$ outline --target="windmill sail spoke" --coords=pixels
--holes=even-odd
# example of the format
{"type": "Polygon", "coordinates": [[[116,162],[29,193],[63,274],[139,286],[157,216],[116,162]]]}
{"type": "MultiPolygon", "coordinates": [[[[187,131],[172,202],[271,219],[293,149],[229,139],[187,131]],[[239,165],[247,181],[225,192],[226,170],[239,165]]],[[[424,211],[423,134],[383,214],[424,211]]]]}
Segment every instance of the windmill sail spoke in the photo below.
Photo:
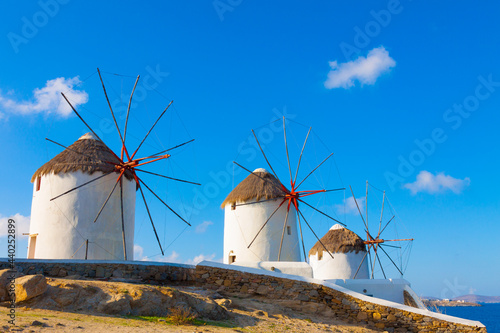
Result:
{"type": "Polygon", "coordinates": [[[361,261],[359,265],[353,278],[354,279],[356,279],[356,277],[366,257],[368,253],[369,252],[365,252],[365,253],[362,260],[361,261]]]}
{"type": "Polygon", "coordinates": [[[297,189],[298,189],[303,182],[312,174],[325,162],[332,156],[333,156],[333,153],[332,153],[327,157],[315,168],[294,188],[297,189]]]}
{"type": "Polygon", "coordinates": [[[123,248],[124,256],[124,260],[127,260],[126,244],[125,237],[125,225],[124,218],[123,199],[123,182],[121,178],[120,180],[120,196],[121,212],[121,216],[122,236],[123,248]]]}
{"type": "Polygon", "coordinates": [[[160,120],[171,105],[173,102],[172,100],[165,109],[160,115],[153,125],[147,133],[137,148],[134,152],[131,157],[132,160],[136,154],[139,150],[144,142],[147,138],[158,122],[160,120]]]}
{"type": "Polygon", "coordinates": [[[85,121],[81,116],[76,110],[63,93],[61,91],[61,94],[66,101],[70,106],[74,112],[78,117],[86,126],[94,135],[96,138],[102,142],[101,138],[97,135],[94,131],[85,121]]]}
{"type": "MultiPolygon", "coordinates": [[[[371,247],[369,247],[368,250],[367,254],[368,252],[369,261],[369,265],[371,269],[372,263],[372,259],[370,249],[371,251],[371,247]]],[[[372,271],[372,277],[371,277],[373,280],[373,273],[372,271]]]]}
{"type": "Polygon", "coordinates": [[[381,262],[380,260],[380,256],[377,256],[378,262],[383,274],[385,280],[386,279],[387,279],[386,275],[381,262]]]}
{"type": "Polygon", "coordinates": [[[372,264],[371,278],[373,279],[374,277],[374,270],[377,260],[378,253],[377,252],[378,244],[376,244],[374,250],[374,258],[372,264]]]}
{"type": "Polygon", "coordinates": [[[345,188],[336,188],[338,189],[333,189],[325,190],[322,192],[331,192],[345,190],[345,188]]]}
{"type": "Polygon", "coordinates": [[[366,183],[366,188],[365,203],[365,207],[366,211],[365,216],[367,227],[367,234],[368,232],[368,223],[369,225],[368,220],[368,186],[369,184],[367,180],[366,183]]]}
{"type": "MultiPolygon", "coordinates": [[[[392,245],[384,244],[384,246],[395,248],[397,248],[401,249],[401,247],[400,246],[396,246],[392,245]]],[[[387,241],[386,239],[385,241],[387,241]]]]}
{"type": "Polygon", "coordinates": [[[293,181],[294,185],[295,183],[297,178],[300,165],[302,156],[308,139],[309,135],[311,131],[312,127],[310,127],[307,134],[301,151],[298,162],[296,172],[295,177],[293,181]]]}
{"type": "Polygon", "coordinates": [[[274,186],[282,191],[283,191],[283,188],[277,185],[273,182],[269,180],[262,177],[256,173],[253,172],[246,168],[242,166],[238,163],[234,161],[232,162],[237,165],[246,171],[259,178],[266,182],[267,182],[273,186],[274,186]]]}
{"type": "Polygon", "coordinates": [[[104,174],[91,180],[73,188],[57,196],[50,199],[50,201],[54,200],[71,192],[85,186],[106,176],[114,172],[115,171],[111,171],[109,172],[104,174]]]}
{"type": "Polygon", "coordinates": [[[101,214],[106,205],[111,197],[116,188],[120,181],[124,173],[124,170],[122,170],[116,182],[104,203],[101,207],[96,217],[93,222],[95,223],[101,214]]]}
{"type": "MultiPolygon", "coordinates": [[[[91,156],[63,145],[57,142],[47,138],[44,139],[46,140],[62,147],[68,150],[76,153],[89,158],[89,159],[93,160],[96,158],[91,156]]],[[[110,162],[106,161],[106,163],[114,165],[117,165],[117,163],[110,162]]]]}
{"type": "Polygon", "coordinates": [[[194,139],[192,139],[188,141],[183,143],[170,148],[160,152],[152,155],[153,156],[157,156],[165,153],[172,150],[180,147],[187,144],[192,142],[196,140],[194,139]]]}
{"type": "MultiPolygon", "coordinates": [[[[63,93],[61,91],[61,94],[70,106],[74,112],[78,117],[86,126],[94,135],[99,141],[103,142],[102,140],[96,133],[85,121],[82,117],[76,110],[63,93]]],[[[121,161],[121,160],[111,149],[110,151],[116,158],[117,159],[121,161]]]]}
{"type": "Polygon", "coordinates": [[[288,165],[288,166],[290,177],[291,182],[293,178],[290,163],[289,153],[288,149],[287,140],[286,130],[285,117],[283,117],[283,125],[284,137],[286,153],[288,165]]]}
{"type": "Polygon", "coordinates": [[[193,182],[185,180],[175,178],[159,174],[144,170],[140,169],[134,168],[135,171],[143,172],[149,174],[161,177],[172,180],[180,182],[182,182],[197,185],[202,185],[199,183],[193,182]]]}
{"type": "Polygon", "coordinates": [[[307,221],[304,216],[300,210],[297,210],[299,214],[300,214],[304,221],[312,232],[318,241],[322,246],[326,252],[330,255],[333,260],[334,258],[332,254],[326,247],[320,239],[316,234],[313,229],[307,221]]]}
{"type": "Polygon", "coordinates": [[[285,218],[282,232],[280,244],[278,255],[278,261],[281,261],[281,254],[283,242],[285,232],[287,224],[289,213],[289,207],[288,207],[285,218]]]}
{"type": "Polygon", "coordinates": [[[385,191],[383,191],[383,198],[382,203],[381,214],[379,222],[379,228],[378,235],[382,234],[381,233],[381,227],[383,215],[385,199],[385,191]]]}
{"type": "Polygon", "coordinates": [[[389,221],[388,221],[384,227],[380,232],[379,234],[380,234],[386,229],[389,224],[395,217],[395,215],[393,215],[389,221]]]}
{"type": "MultiPolygon", "coordinates": [[[[122,143],[123,143],[122,156],[122,160],[123,158],[123,150],[124,148],[126,153],[127,152],[125,144],[127,132],[129,115],[132,101],[133,95],[135,91],[136,87],[140,77],[140,75],[138,75],[136,80],[132,91],[130,97],[128,105],[125,123],[124,130],[123,138],[122,143]]],[[[129,153],[127,153],[127,157],[129,157],[128,154],[129,153]]]]}
{"type": "MultiPolygon", "coordinates": [[[[105,97],[111,113],[113,120],[121,140],[123,147],[124,141],[124,140],[120,130],[115,116],[110,102],[108,97],[104,82],[103,81],[99,68],[97,68],[97,70],[104,93],[105,97]]],[[[121,159],[123,160],[123,150],[122,153],[121,159]]]]}
{"type": "Polygon", "coordinates": [[[399,272],[402,276],[403,275],[402,271],[400,269],[392,259],[382,246],[380,247],[382,250],[393,264],[399,272]]]}
{"type": "Polygon", "coordinates": [[[350,190],[352,194],[352,196],[355,202],[357,209],[364,224],[367,232],[368,234],[368,226],[362,214],[359,206],[357,201],[355,197],[351,186],[349,186],[350,188],[350,190]]]}
{"type": "Polygon", "coordinates": [[[138,186],[146,208],[151,224],[156,238],[162,254],[162,256],[164,256],[164,252],[155,227],[150,211],[143,191],[142,188],[138,182],[139,185],[140,186],[138,186]]]}
{"type": "Polygon", "coordinates": [[[159,197],[153,190],[149,187],[139,178],[138,177],[139,182],[143,184],[155,197],[159,200],[172,212],[183,221],[190,226],[192,225],[184,219],[159,197]]]}
{"type": "Polygon", "coordinates": [[[280,204],[273,212],[268,218],[264,224],[261,227],[257,233],[247,247],[248,248],[252,247],[251,246],[254,242],[260,233],[270,220],[283,204],[285,201],[284,199],[280,204]]]}
{"type": "Polygon", "coordinates": [[[344,226],[346,226],[345,224],[334,218],[319,210],[314,207],[303,200],[302,200],[299,198],[298,200],[302,203],[303,203],[309,207],[323,215],[340,224],[344,226]]]}
{"type": "Polygon", "coordinates": [[[271,165],[264,152],[256,135],[253,129],[252,128],[252,132],[254,136],[259,148],[265,159],[267,163],[277,180],[279,181],[279,178],[271,165]]]}
{"type": "Polygon", "coordinates": [[[297,214],[298,221],[300,234],[301,240],[304,256],[304,260],[307,264],[307,257],[304,243],[303,234],[301,226],[300,214],[297,214]]]}
{"type": "Polygon", "coordinates": [[[312,195],[320,193],[324,193],[336,191],[343,190],[346,188],[342,188],[338,189],[324,190],[306,191],[299,191],[295,193],[298,193],[300,197],[303,197],[312,195]]]}

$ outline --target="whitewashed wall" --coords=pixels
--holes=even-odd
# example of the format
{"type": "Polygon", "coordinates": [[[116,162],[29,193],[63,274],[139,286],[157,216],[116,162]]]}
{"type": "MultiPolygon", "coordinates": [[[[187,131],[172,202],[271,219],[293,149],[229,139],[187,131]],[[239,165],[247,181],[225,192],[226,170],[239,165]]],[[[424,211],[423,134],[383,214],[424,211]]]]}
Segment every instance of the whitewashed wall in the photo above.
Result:
{"type": "Polygon", "coordinates": [[[401,304],[404,304],[404,289],[410,292],[417,302],[417,305],[423,306],[418,298],[411,288],[410,283],[404,279],[364,279],[360,280],[356,279],[357,280],[325,280],[327,281],[351,290],[365,295],[401,304]]]}
{"type": "Polygon", "coordinates": [[[230,269],[235,269],[235,266],[254,268],[263,270],[270,271],[277,273],[300,276],[309,278],[313,278],[313,272],[312,268],[308,263],[304,262],[282,261],[273,261],[251,262],[243,262],[239,261],[231,265],[230,269]]]}
{"type": "MultiPolygon", "coordinates": [[[[79,171],[71,173],[49,174],[41,177],[40,191],[36,191],[36,179],[34,185],[30,226],[30,235],[37,234],[34,258],[53,259],[85,259],[85,240],[89,239],[88,259],[105,259],[124,260],[120,199],[120,185],[117,186],[113,194],[96,223],[92,223],[114,185],[118,175],[114,173],[52,201],[50,199],[75,187],[102,175],[101,171],[90,175],[79,171]]],[[[136,187],[135,182],[123,178],[123,188],[124,218],[127,254],[127,260],[133,260],[134,228],[136,187]]]]}
{"type": "MultiPolygon", "coordinates": [[[[247,248],[250,243],[261,227],[281,202],[281,199],[278,199],[249,205],[237,206],[233,211],[230,204],[225,206],[224,239],[224,255],[223,262],[227,264],[231,253],[236,256],[236,262],[245,262],[278,261],[278,255],[283,227],[287,210],[286,203],[277,211],[261,232],[250,248],[247,248]]],[[[291,207],[286,225],[291,227],[291,235],[288,235],[286,228],[284,237],[280,261],[300,261],[300,253],[299,238],[297,226],[295,209],[291,207]]]]}

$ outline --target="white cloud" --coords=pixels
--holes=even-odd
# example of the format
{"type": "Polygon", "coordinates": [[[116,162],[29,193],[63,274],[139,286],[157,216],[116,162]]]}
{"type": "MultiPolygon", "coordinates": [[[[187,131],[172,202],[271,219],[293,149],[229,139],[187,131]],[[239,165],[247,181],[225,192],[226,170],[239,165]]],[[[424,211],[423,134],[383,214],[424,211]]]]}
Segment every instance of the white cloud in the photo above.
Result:
{"type": "Polygon", "coordinates": [[[388,52],[383,46],[370,50],[366,57],[361,56],[355,60],[339,64],[337,61],[333,61],[329,62],[331,69],[324,84],[327,89],[340,88],[349,88],[355,85],[354,81],[357,80],[362,84],[374,84],[378,77],[392,68],[395,67],[396,63],[394,59],[390,57],[388,52]]]}
{"type": "Polygon", "coordinates": [[[0,215],[0,237],[6,237],[8,233],[8,219],[12,219],[16,222],[14,223],[17,236],[21,236],[24,233],[28,233],[29,229],[30,217],[26,217],[18,213],[14,215],[6,217],[0,215]]]}
{"type": "Polygon", "coordinates": [[[356,198],[356,202],[352,196],[346,199],[345,199],[343,204],[339,204],[335,205],[336,209],[337,209],[338,213],[343,214],[344,212],[348,214],[354,214],[359,215],[359,212],[355,202],[359,205],[359,209],[363,212],[364,212],[365,202],[365,197],[360,197],[356,198]]]}
{"type": "Polygon", "coordinates": [[[210,225],[213,225],[213,222],[209,221],[205,221],[196,226],[195,231],[197,233],[202,233],[206,232],[206,231],[210,225]]]}
{"type": "Polygon", "coordinates": [[[143,258],[143,254],[144,250],[143,249],[140,245],[136,244],[134,244],[134,260],[141,260],[143,258]]]}
{"type": "Polygon", "coordinates": [[[144,249],[140,245],[136,244],[134,246],[134,260],[141,261],[150,261],[172,263],[181,263],[186,264],[195,265],[204,260],[222,262],[222,259],[214,260],[215,256],[215,253],[208,255],[200,254],[191,259],[185,260],[185,261],[180,258],[180,254],[176,251],[172,251],[170,255],[162,256],[154,256],[154,258],[150,258],[143,255],[144,249]]]}
{"type": "Polygon", "coordinates": [[[422,170],[417,176],[415,182],[405,184],[404,187],[410,190],[413,195],[414,195],[420,192],[426,192],[432,194],[437,193],[441,193],[450,190],[454,193],[457,194],[461,193],[470,183],[470,178],[467,177],[463,179],[454,178],[441,172],[434,175],[428,171],[422,170]]]}
{"type": "Polygon", "coordinates": [[[195,265],[205,260],[212,261],[215,257],[215,253],[214,253],[210,255],[199,254],[201,255],[196,256],[192,259],[187,260],[185,263],[188,264],[195,265]]]}
{"type": "Polygon", "coordinates": [[[180,255],[175,251],[171,251],[173,252],[169,255],[165,256],[154,256],[154,258],[150,258],[147,256],[143,256],[143,248],[140,246],[136,244],[135,246],[134,244],[134,260],[141,261],[154,261],[159,262],[178,263],[182,263],[179,259],[180,255]]]}
{"type": "Polygon", "coordinates": [[[169,262],[181,262],[177,259],[179,259],[179,253],[172,251],[173,252],[169,255],[165,257],[164,257],[162,261],[169,262]]]}
{"type": "MultiPolygon", "coordinates": [[[[68,78],[61,77],[52,80],[48,80],[44,88],[36,88],[33,92],[33,97],[29,100],[23,100],[19,101],[15,99],[12,92],[4,93],[0,91],[0,107],[2,107],[4,112],[15,114],[26,115],[42,113],[49,114],[55,113],[63,117],[69,116],[72,112],[71,108],[61,95],[62,91],[75,108],[79,105],[87,103],[88,99],[88,94],[84,91],[75,89],[75,86],[81,83],[78,77],[68,78]]],[[[0,114],[0,120],[6,116],[0,114]]]]}

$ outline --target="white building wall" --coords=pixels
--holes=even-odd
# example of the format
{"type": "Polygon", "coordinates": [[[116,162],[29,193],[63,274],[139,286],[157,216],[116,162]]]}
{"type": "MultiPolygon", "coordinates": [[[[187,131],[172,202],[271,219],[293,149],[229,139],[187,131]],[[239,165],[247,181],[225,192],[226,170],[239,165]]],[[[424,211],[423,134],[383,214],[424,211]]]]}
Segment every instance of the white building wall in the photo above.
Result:
{"type": "Polygon", "coordinates": [[[420,307],[419,299],[412,290],[408,281],[404,279],[363,279],[357,280],[325,280],[327,281],[351,290],[365,295],[398,303],[400,304],[404,304],[404,290],[410,291],[420,307]]]}
{"type": "MultiPolygon", "coordinates": [[[[283,199],[273,200],[249,205],[237,206],[233,211],[230,204],[225,206],[224,239],[224,257],[223,262],[227,264],[232,263],[229,256],[234,256],[235,263],[244,262],[278,261],[278,255],[282,233],[286,215],[287,208],[286,203],[276,212],[260,233],[250,248],[247,248],[250,243],[261,227],[279,205],[283,199]]],[[[295,208],[291,208],[289,213],[286,227],[290,228],[290,235],[285,227],[285,230],[280,261],[300,261],[300,254],[299,237],[297,228],[295,208]]]]}
{"type": "Polygon", "coordinates": [[[230,268],[233,269],[238,266],[253,268],[285,274],[300,276],[309,278],[313,278],[313,273],[312,268],[309,264],[305,262],[277,261],[248,262],[242,262],[240,261],[233,264],[230,268]]]}
{"type": "MultiPolygon", "coordinates": [[[[37,183],[35,179],[34,186],[30,226],[30,241],[28,254],[32,253],[35,235],[36,241],[34,252],[34,258],[52,259],[85,259],[85,240],[89,240],[88,253],[88,259],[124,260],[123,248],[120,195],[120,185],[118,185],[96,223],[92,222],[115,184],[118,175],[114,173],[52,201],[50,199],[88,181],[101,176],[102,172],[96,172],[91,175],[79,171],[74,173],[49,174],[41,177],[40,188],[37,192],[37,183]]],[[[135,204],[136,186],[134,181],[130,181],[123,177],[123,194],[124,216],[127,256],[128,261],[133,259],[135,204]]]]}
{"type": "Polygon", "coordinates": [[[368,262],[366,256],[363,261],[366,252],[360,251],[356,254],[355,251],[346,253],[332,253],[333,259],[331,257],[326,251],[323,251],[321,259],[318,259],[318,254],[312,255],[309,256],[309,262],[313,269],[314,278],[323,280],[334,279],[353,279],[360,264],[362,264],[356,276],[356,279],[369,279],[368,262]]]}

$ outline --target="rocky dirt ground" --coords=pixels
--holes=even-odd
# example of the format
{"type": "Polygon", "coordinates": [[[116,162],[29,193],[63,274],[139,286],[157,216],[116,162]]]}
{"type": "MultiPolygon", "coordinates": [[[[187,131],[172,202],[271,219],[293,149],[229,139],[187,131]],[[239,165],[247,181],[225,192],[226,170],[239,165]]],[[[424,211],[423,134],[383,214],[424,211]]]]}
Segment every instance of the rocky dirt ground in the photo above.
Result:
{"type": "Polygon", "coordinates": [[[262,296],[235,294],[223,296],[216,292],[194,287],[165,287],[119,282],[46,278],[48,287],[42,294],[18,304],[16,311],[16,326],[8,325],[8,303],[4,302],[0,308],[0,317],[4,319],[0,323],[0,331],[5,332],[77,332],[81,331],[98,332],[239,332],[376,332],[367,328],[335,320],[327,307],[320,304],[290,300],[271,300],[262,296]],[[186,324],[176,325],[174,319],[192,317],[186,324]]]}

